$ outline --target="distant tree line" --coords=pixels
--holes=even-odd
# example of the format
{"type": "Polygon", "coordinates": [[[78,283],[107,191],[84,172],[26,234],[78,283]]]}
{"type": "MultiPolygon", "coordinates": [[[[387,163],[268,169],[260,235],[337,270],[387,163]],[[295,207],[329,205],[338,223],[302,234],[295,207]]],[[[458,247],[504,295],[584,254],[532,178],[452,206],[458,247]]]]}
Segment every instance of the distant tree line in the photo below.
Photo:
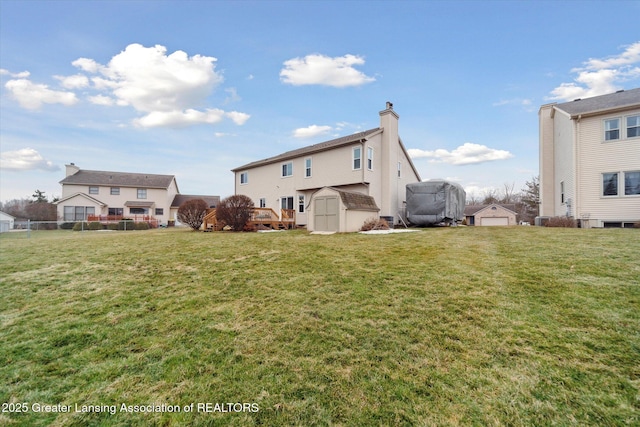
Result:
{"type": "Polygon", "coordinates": [[[528,222],[533,224],[535,218],[538,214],[539,200],[539,177],[535,176],[529,181],[525,181],[525,186],[518,192],[515,191],[515,183],[505,183],[502,190],[494,189],[484,191],[481,195],[471,194],[467,194],[466,205],[490,204],[494,203],[501,204],[513,204],[518,215],[518,220],[528,222]]]}
{"type": "Polygon", "coordinates": [[[36,190],[30,198],[15,199],[4,202],[0,202],[0,211],[4,212],[15,217],[18,220],[45,221],[57,221],[57,211],[55,203],[59,198],[52,198],[50,202],[44,191],[36,190]]]}

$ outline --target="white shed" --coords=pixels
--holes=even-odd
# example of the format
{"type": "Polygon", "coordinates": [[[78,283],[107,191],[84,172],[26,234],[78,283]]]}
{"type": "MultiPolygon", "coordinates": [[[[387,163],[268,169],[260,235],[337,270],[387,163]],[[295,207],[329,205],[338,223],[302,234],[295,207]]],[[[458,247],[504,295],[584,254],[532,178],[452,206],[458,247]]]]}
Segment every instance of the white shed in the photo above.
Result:
{"type": "Polygon", "coordinates": [[[14,223],[15,217],[4,212],[0,211],[0,232],[7,232],[13,229],[14,227],[14,223]]]}

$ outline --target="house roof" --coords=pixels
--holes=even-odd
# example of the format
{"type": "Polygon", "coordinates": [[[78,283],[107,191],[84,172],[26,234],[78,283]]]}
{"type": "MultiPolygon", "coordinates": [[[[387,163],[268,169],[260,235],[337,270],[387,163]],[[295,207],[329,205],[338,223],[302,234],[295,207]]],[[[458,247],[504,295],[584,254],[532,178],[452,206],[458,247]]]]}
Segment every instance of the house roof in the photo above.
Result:
{"type": "Polygon", "coordinates": [[[635,89],[620,91],[613,93],[584,99],[580,99],[569,102],[557,104],[554,107],[569,114],[573,118],[582,115],[588,115],[595,114],[607,111],[637,106],[640,106],[640,88],[635,89]]]}
{"type": "Polygon", "coordinates": [[[516,208],[515,204],[498,204],[494,203],[492,204],[471,205],[465,206],[464,213],[465,216],[473,216],[482,210],[489,208],[492,206],[499,207],[510,211],[516,214],[516,208]]]}
{"type": "Polygon", "coordinates": [[[59,184],[89,185],[104,186],[127,187],[152,188],[159,188],[164,189],[168,188],[175,177],[174,175],[166,175],[135,173],[128,173],[104,171],[80,170],[74,174],[66,177],[59,184]]]}
{"type": "Polygon", "coordinates": [[[209,207],[215,207],[219,205],[220,201],[220,196],[213,196],[191,195],[177,194],[174,198],[171,204],[171,207],[177,207],[181,206],[185,202],[191,200],[197,199],[201,199],[205,201],[209,207]]]}
{"type": "Polygon", "coordinates": [[[382,131],[381,127],[372,129],[346,136],[305,147],[293,150],[268,158],[250,163],[234,169],[232,169],[232,172],[237,172],[243,170],[291,159],[306,155],[329,150],[345,145],[354,143],[370,137],[377,133],[382,131]]]}
{"type": "Polygon", "coordinates": [[[107,204],[93,197],[81,192],[76,192],[53,203],[53,204],[57,205],[70,199],[77,197],[82,197],[90,201],[95,204],[102,206],[107,206],[107,204]]]}

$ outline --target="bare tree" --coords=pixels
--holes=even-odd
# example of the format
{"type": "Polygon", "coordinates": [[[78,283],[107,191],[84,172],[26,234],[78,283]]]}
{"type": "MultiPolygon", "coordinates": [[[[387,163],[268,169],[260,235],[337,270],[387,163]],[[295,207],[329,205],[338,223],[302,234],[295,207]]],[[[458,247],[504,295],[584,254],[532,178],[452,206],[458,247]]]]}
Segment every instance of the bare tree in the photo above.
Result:
{"type": "Polygon", "coordinates": [[[208,204],[202,199],[193,199],[185,202],[178,208],[178,219],[179,221],[188,225],[194,230],[198,230],[202,224],[208,208],[208,204]]]}
{"type": "Polygon", "coordinates": [[[514,192],[515,182],[509,183],[505,182],[503,185],[503,196],[500,203],[509,204],[515,203],[516,199],[517,198],[515,193],[514,192]]]}
{"type": "Polygon", "coordinates": [[[222,200],[216,209],[216,216],[217,220],[222,222],[231,227],[233,231],[243,231],[244,227],[249,221],[254,208],[252,200],[248,196],[242,195],[233,195],[222,200]]]}

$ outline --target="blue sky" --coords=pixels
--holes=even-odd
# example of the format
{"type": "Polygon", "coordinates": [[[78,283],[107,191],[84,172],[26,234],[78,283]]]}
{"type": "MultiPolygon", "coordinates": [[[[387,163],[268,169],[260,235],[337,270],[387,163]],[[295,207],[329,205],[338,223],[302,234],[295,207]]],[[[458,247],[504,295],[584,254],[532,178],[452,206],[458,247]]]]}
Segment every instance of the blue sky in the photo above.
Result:
{"type": "Polygon", "coordinates": [[[461,183],[469,193],[480,196],[489,189],[514,184],[517,191],[538,172],[538,110],[541,105],[640,87],[640,1],[594,1],[258,1],[26,1],[0,0],[0,135],[1,139],[0,200],[29,197],[37,188],[50,196],[60,196],[65,164],[72,162],[84,169],[169,174],[175,174],[181,193],[228,196],[234,193],[232,168],[293,149],[376,127],[387,100],[400,116],[400,135],[423,179],[444,178],[461,183]]]}

